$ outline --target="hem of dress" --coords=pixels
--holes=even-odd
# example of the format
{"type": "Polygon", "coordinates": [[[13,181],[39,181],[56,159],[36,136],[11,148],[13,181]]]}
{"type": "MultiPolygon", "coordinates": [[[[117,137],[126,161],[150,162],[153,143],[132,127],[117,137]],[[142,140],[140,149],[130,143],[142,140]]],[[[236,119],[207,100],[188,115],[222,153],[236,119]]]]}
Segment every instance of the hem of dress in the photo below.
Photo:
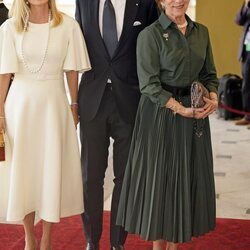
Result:
{"type": "Polygon", "coordinates": [[[61,218],[72,217],[70,216],[81,215],[84,211],[84,209],[82,208],[77,208],[79,209],[64,210],[62,211],[60,216],[57,219],[53,218],[49,218],[48,216],[44,215],[38,210],[31,210],[27,212],[23,215],[17,216],[14,218],[0,218],[0,223],[3,224],[23,224],[23,220],[25,217],[27,215],[33,212],[35,212],[35,217],[38,218],[37,221],[42,220],[52,223],[59,223],[61,218]]]}
{"type": "MultiPolygon", "coordinates": [[[[205,232],[198,234],[194,234],[190,237],[191,238],[186,240],[180,241],[174,241],[170,239],[166,239],[168,238],[163,236],[156,237],[158,238],[152,237],[147,237],[138,232],[139,231],[133,230],[135,231],[127,229],[129,228],[124,227],[125,231],[126,231],[130,234],[133,234],[139,236],[142,240],[147,241],[151,241],[164,240],[166,241],[180,244],[185,243],[191,242],[193,239],[194,238],[202,237],[203,236],[210,233],[215,230],[216,224],[213,228],[209,229],[205,232]]],[[[119,225],[118,223],[117,225],[119,225]]]]}

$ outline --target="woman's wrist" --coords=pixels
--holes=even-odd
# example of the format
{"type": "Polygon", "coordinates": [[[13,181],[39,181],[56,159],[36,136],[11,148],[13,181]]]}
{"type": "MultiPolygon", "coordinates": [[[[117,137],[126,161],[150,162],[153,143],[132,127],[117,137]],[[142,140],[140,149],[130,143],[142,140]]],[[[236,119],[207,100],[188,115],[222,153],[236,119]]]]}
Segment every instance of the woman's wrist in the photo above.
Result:
{"type": "Polygon", "coordinates": [[[173,104],[172,105],[167,107],[171,110],[172,110],[173,114],[175,115],[181,113],[182,113],[184,107],[179,103],[177,102],[173,104]]]}
{"type": "Polygon", "coordinates": [[[218,101],[218,97],[216,93],[214,92],[210,92],[210,94],[209,95],[211,100],[214,100],[218,101]]]}
{"type": "Polygon", "coordinates": [[[77,102],[73,102],[69,105],[72,107],[78,107],[78,103],[77,102]]]}
{"type": "Polygon", "coordinates": [[[5,116],[4,112],[0,112],[0,119],[5,119],[5,116]]]}
{"type": "Polygon", "coordinates": [[[185,112],[185,107],[181,104],[179,103],[177,106],[176,114],[178,114],[183,115],[185,112]]]}

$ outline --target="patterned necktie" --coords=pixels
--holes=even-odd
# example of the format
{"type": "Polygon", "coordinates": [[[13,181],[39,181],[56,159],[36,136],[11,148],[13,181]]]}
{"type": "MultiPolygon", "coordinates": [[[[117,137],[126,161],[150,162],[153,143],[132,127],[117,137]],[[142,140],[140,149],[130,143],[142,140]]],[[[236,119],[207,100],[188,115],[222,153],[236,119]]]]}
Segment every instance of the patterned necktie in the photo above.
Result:
{"type": "Polygon", "coordinates": [[[106,0],[104,4],[103,17],[103,39],[106,47],[108,51],[111,58],[112,58],[113,55],[118,43],[117,30],[116,24],[116,20],[115,11],[113,6],[111,0],[106,0]]]}

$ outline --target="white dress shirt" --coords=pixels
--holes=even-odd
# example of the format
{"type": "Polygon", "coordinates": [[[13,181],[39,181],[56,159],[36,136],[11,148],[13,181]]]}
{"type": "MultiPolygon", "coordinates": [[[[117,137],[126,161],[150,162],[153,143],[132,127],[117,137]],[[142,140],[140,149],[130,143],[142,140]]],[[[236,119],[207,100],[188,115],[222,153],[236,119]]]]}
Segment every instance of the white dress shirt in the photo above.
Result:
{"type": "MultiPolygon", "coordinates": [[[[116,17],[116,22],[118,39],[119,41],[122,32],[124,19],[125,8],[126,0],[111,0],[112,3],[115,11],[116,17]]],[[[99,25],[101,34],[103,37],[103,14],[104,4],[105,0],[100,0],[99,5],[99,25]]]]}

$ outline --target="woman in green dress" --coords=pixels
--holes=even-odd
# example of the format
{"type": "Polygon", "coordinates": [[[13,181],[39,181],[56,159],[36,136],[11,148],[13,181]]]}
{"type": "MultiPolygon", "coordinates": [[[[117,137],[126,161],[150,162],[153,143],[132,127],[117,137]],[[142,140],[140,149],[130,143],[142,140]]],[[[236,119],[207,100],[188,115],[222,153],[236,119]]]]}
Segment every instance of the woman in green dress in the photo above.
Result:
{"type": "Polygon", "coordinates": [[[158,0],[157,2],[162,11],[158,20],[139,34],[137,48],[137,63],[140,86],[142,95],[138,109],[130,152],[123,184],[117,219],[117,224],[124,226],[128,232],[140,235],[144,239],[153,241],[153,249],[163,249],[164,241],[167,241],[167,249],[177,249],[177,243],[190,241],[193,236],[200,236],[214,229],[216,224],[215,201],[215,194],[211,140],[208,116],[214,112],[218,106],[217,91],[218,84],[207,27],[193,21],[185,14],[190,0],[158,0]],[[197,80],[204,84],[210,94],[210,99],[204,98],[205,104],[204,108],[191,109],[190,87],[192,82],[197,80]]]}

